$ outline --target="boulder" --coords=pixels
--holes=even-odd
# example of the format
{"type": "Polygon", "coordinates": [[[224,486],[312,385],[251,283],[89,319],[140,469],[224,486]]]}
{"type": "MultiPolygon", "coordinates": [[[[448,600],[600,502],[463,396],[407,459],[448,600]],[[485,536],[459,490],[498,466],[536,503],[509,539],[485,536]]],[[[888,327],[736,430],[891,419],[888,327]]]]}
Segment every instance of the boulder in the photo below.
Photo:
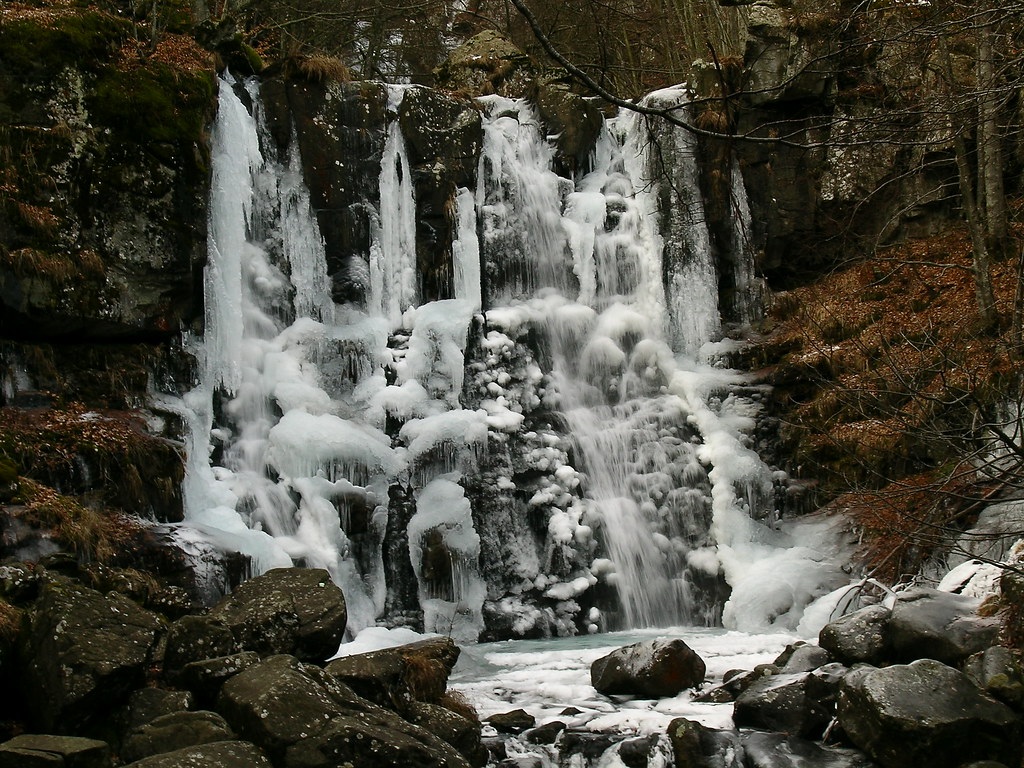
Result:
{"type": "Polygon", "coordinates": [[[723,674],[723,684],[711,688],[695,697],[695,701],[706,703],[723,703],[735,701],[737,697],[751,685],[761,678],[779,674],[781,670],[773,664],[760,664],[750,671],[736,670],[729,670],[723,674]]]}
{"type": "Polygon", "coordinates": [[[182,711],[161,716],[133,731],[125,741],[121,751],[121,758],[128,763],[152,756],[203,744],[234,740],[234,734],[223,717],[213,712],[207,711],[182,711]]]}
{"type": "Polygon", "coordinates": [[[971,655],[994,645],[998,638],[1000,623],[996,618],[981,618],[975,613],[980,602],[976,599],[925,588],[916,588],[900,594],[893,608],[888,625],[888,635],[894,660],[904,662],[925,658],[929,658],[955,666],[971,655]]]}
{"type": "Polygon", "coordinates": [[[0,768],[44,768],[50,766],[54,768],[108,768],[112,765],[109,746],[105,742],[92,739],[68,736],[29,734],[22,734],[0,745],[0,768]]]}
{"type": "Polygon", "coordinates": [[[328,674],[342,681],[360,695],[378,704],[401,712],[413,701],[436,702],[445,694],[448,678],[460,654],[458,646],[449,638],[438,637],[381,650],[341,657],[328,663],[325,668],[328,674]]]}
{"type": "Polygon", "coordinates": [[[529,57],[509,40],[492,30],[484,30],[454,50],[449,56],[435,71],[435,81],[439,87],[464,93],[472,96],[495,94],[516,98],[525,96],[533,79],[533,65],[529,57]]]}
{"type": "Polygon", "coordinates": [[[468,768],[468,761],[437,736],[362,698],[318,667],[301,663],[295,657],[281,655],[268,658],[234,676],[223,685],[218,701],[218,709],[234,729],[262,747],[280,768],[320,768],[351,763],[353,768],[406,768],[410,765],[430,767],[468,768]]]}
{"type": "Polygon", "coordinates": [[[746,757],[745,768],[874,768],[874,763],[862,753],[855,750],[846,748],[826,747],[798,737],[777,733],[749,733],[743,737],[743,746],[746,757]]]}
{"type": "Polygon", "coordinates": [[[258,663],[260,655],[251,651],[189,663],[182,670],[178,678],[179,683],[194,693],[198,701],[205,706],[215,701],[224,682],[240,672],[258,663]]]}
{"type": "Polygon", "coordinates": [[[962,671],[977,685],[995,698],[1019,710],[1024,704],[1024,674],[1019,663],[1010,650],[1002,646],[994,646],[967,658],[962,667],[962,671]]]}
{"type": "Polygon", "coordinates": [[[223,741],[189,747],[179,750],[146,758],[129,764],[127,768],[271,768],[271,763],[261,751],[251,743],[239,741],[223,741]]]}
{"type": "Polygon", "coordinates": [[[599,692],[608,695],[635,695],[648,698],[657,698],[675,696],[683,690],[696,686],[703,681],[706,668],[704,661],[680,639],[647,641],[624,647],[594,661],[591,667],[591,682],[599,692]]]}
{"type": "Polygon", "coordinates": [[[142,686],[165,622],[160,617],[143,609],[119,594],[104,595],[65,579],[55,579],[43,587],[41,597],[29,614],[29,628],[22,635],[19,653],[25,704],[31,723],[43,730],[73,731],[89,723],[108,719],[111,710],[124,702],[131,691],[142,686]]]}
{"type": "Polygon", "coordinates": [[[784,673],[793,674],[811,671],[831,661],[828,651],[819,646],[811,645],[800,641],[788,646],[773,663],[784,673]]]}
{"type": "Polygon", "coordinates": [[[320,662],[335,653],[342,639],[347,620],[346,604],[341,590],[331,580],[325,569],[288,568],[272,570],[242,584],[210,611],[210,618],[221,622],[228,627],[241,649],[255,651],[262,655],[291,654],[302,660],[320,662]]]}
{"type": "Polygon", "coordinates": [[[547,745],[554,744],[557,740],[559,736],[566,728],[566,724],[559,720],[553,720],[528,730],[524,734],[524,738],[529,742],[533,744],[542,744],[547,745]]]}
{"type": "Polygon", "coordinates": [[[536,721],[535,717],[522,709],[518,709],[507,712],[494,714],[486,720],[488,723],[501,733],[517,734],[534,727],[536,721]]]}
{"type": "Polygon", "coordinates": [[[120,718],[124,732],[129,733],[153,721],[159,717],[173,713],[189,710],[193,703],[193,695],[187,691],[170,690],[153,687],[146,687],[135,691],[131,694],[120,718]]]}
{"type": "Polygon", "coordinates": [[[190,616],[180,618],[171,624],[168,630],[164,655],[164,670],[173,675],[189,663],[229,655],[237,649],[232,630],[224,622],[209,616],[190,616]]]}
{"type": "Polygon", "coordinates": [[[1020,722],[1012,710],[983,693],[961,672],[932,659],[922,659],[909,664],[883,668],[861,667],[847,675],[842,685],[838,705],[838,722],[852,742],[886,768],[902,768],[909,765],[927,765],[933,768],[956,768],[966,762],[989,759],[1018,766],[1021,754],[1020,722]]]}
{"type": "Polygon", "coordinates": [[[892,611],[881,605],[871,605],[841,617],[823,627],[819,634],[819,645],[838,661],[847,664],[865,663],[877,664],[883,661],[889,654],[889,645],[887,631],[892,611]]]}
{"type": "Polygon", "coordinates": [[[308,669],[294,657],[281,655],[268,658],[230,678],[222,687],[216,708],[237,732],[266,750],[276,760],[291,745],[316,733],[334,718],[343,714],[345,710],[328,689],[308,674],[308,669]]]}
{"type": "Polygon", "coordinates": [[[743,768],[743,751],[736,733],[729,731],[721,731],[709,728],[697,722],[682,718],[672,720],[668,727],[668,735],[672,748],[675,768],[743,768]]]}
{"type": "Polygon", "coordinates": [[[482,729],[480,723],[472,721],[442,706],[423,702],[413,702],[405,718],[410,722],[430,732],[457,750],[475,768],[480,768],[487,763],[488,756],[487,751],[481,741],[482,729]]]}
{"type": "Polygon", "coordinates": [[[735,700],[733,712],[733,719],[737,726],[779,731],[810,738],[820,736],[831,720],[832,714],[829,709],[807,695],[808,673],[794,675],[782,674],[762,678],[751,685],[735,700]]]}

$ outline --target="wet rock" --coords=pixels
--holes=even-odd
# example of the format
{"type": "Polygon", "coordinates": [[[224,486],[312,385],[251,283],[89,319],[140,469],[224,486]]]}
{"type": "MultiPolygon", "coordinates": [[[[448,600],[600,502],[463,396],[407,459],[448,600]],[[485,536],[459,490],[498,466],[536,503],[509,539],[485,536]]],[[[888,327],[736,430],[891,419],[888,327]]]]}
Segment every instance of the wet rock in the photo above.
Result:
{"type": "Polygon", "coordinates": [[[241,649],[255,651],[263,655],[278,654],[292,654],[301,660],[321,661],[336,652],[343,636],[348,616],[343,593],[331,580],[328,573],[321,569],[288,568],[272,570],[244,583],[211,610],[209,616],[228,627],[241,649]]]}
{"type": "Polygon", "coordinates": [[[80,768],[108,768],[112,765],[109,746],[105,742],[92,739],[69,736],[22,734],[0,745],[0,768],[80,768]]]}
{"type": "Polygon", "coordinates": [[[979,602],[972,598],[924,588],[917,588],[900,594],[893,608],[888,627],[888,634],[894,660],[906,662],[927,658],[954,665],[996,643],[1000,626],[998,619],[978,617],[976,613],[979,602]]]}
{"type": "Polygon", "coordinates": [[[224,719],[217,713],[206,711],[168,713],[133,731],[125,741],[121,751],[121,758],[127,762],[137,761],[147,757],[203,744],[234,740],[234,734],[224,719]]]}
{"type": "Polygon", "coordinates": [[[898,665],[880,669],[864,667],[852,671],[843,681],[838,704],[838,722],[852,742],[886,768],[902,768],[908,765],[927,765],[936,768],[956,768],[966,762],[988,759],[1016,765],[1020,762],[1021,746],[1020,723],[1013,711],[980,691],[963,673],[932,659],[923,659],[907,665],[898,665]]]}
{"type": "Polygon", "coordinates": [[[831,713],[807,695],[807,682],[808,674],[793,675],[783,674],[763,678],[749,686],[734,702],[733,719],[737,726],[758,728],[789,733],[806,737],[816,737],[821,735],[831,719],[831,713]]]}
{"type": "Polygon", "coordinates": [[[44,587],[39,601],[29,613],[29,628],[23,635],[19,653],[25,702],[31,721],[43,730],[71,731],[107,717],[111,709],[121,704],[132,690],[142,685],[159,637],[164,628],[164,620],[118,594],[103,595],[66,579],[55,579],[44,587]]]}
{"type": "Polygon", "coordinates": [[[578,754],[586,761],[594,761],[602,755],[619,740],[621,740],[621,736],[608,733],[574,729],[566,729],[562,734],[560,742],[560,753],[564,760],[569,760],[578,754]]]}
{"type": "Polygon", "coordinates": [[[724,703],[733,701],[752,684],[761,678],[779,674],[781,670],[773,664],[762,664],[749,671],[737,670],[730,670],[723,674],[723,684],[711,688],[695,697],[695,701],[707,703],[724,703]]]}
{"type": "Polygon", "coordinates": [[[887,631],[892,611],[881,605],[872,605],[841,617],[823,627],[819,634],[819,645],[840,662],[850,665],[858,663],[878,664],[888,656],[890,650],[887,631]]]}
{"type": "Polygon", "coordinates": [[[442,706],[421,702],[414,702],[405,718],[411,723],[425,729],[456,749],[475,768],[480,768],[487,763],[488,755],[487,748],[482,745],[481,736],[482,729],[480,723],[472,721],[442,706]]]}
{"type": "Polygon", "coordinates": [[[566,725],[563,721],[554,720],[526,731],[524,736],[529,743],[547,745],[554,744],[558,737],[566,729],[566,725]]]}
{"type": "Polygon", "coordinates": [[[234,676],[225,683],[218,698],[217,709],[236,731],[263,748],[273,757],[279,757],[287,747],[316,733],[334,718],[344,714],[344,708],[323,685],[308,674],[304,666],[294,657],[281,655],[268,658],[234,676]]]}
{"type": "Polygon", "coordinates": [[[622,763],[629,768],[647,768],[653,750],[658,741],[658,737],[654,734],[649,736],[627,739],[620,743],[617,754],[622,763]]]}
{"type": "Polygon", "coordinates": [[[131,694],[121,717],[124,731],[129,732],[149,723],[161,716],[190,709],[194,698],[189,691],[170,690],[153,687],[146,687],[135,691],[131,694]]]}
{"type": "Polygon", "coordinates": [[[143,759],[129,764],[128,768],[271,768],[271,763],[261,751],[251,743],[239,741],[224,741],[195,746],[143,759]]]}
{"type": "Polygon", "coordinates": [[[533,96],[541,118],[544,122],[549,134],[554,137],[562,172],[570,177],[578,170],[585,167],[589,155],[595,145],[603,123],[603,117],[593,103],[573,92],[564,84],[542,81],[537,84],[533,96]]]}
{"type": "Polygon", "coordinates": [[[525,96],[533,79],[533,65],[529,57],[511,42],[493,30],[484,30],[453,51],[449,56],[435,71],[435,81],[439,87],[462,92],[472,96],[495,94],[516,98],[525,96]]]}
{"type": "Polygon", "coordinates": [[[206,706],[211,705],[216,699],[224,682],[244,670],[258,663],[259,655],[251,651],[189,663],[185,666],[178,678],[179,684],[186,686],[196,697],[199,702],[206,706]]]}
{"type": "Polygon", "coordinates": [[[387,649],[342,657],[329,662],[325,668],[329,674],[345,683],[360,695],[381,706],[401,711],[413,700],[435,702],[445,694],[448,678],[460,654],[458,646],[449,638],[431,638],[426,640],[387,649]]]}
{"type": "Polygon", "coordinates": [[[828,651],[820,647],[802,642],[798,642],[788,646],[784,652],[772,663],[779,668],[782,673],[792,674],[805,672],[809,672],[831,661],[828,651]]]}
{"type": "Polygon", "coordinates": [[[669,723],[668,734],[673,752],[676,768],[743,768],[743,751],[736,733],[708,728],[696,722],[683,718],[678,718],[669,723]]]}
{"type": "Polygon", "coordinates": [[[670,697],[703,681],[706,668],[704,661],[680,639],[646,641],[618,649],[610,654],[595,661],[591,666],[591,680],[596,690],[607,695],[634,695],[651,698],[670,697]]]}
{"type": "Polygon", "coordinates": [[[168,629],[164,657],[164,669],[173,675],[190,663],[229,655],[236,650],[235,638],[230,628],[222,621],[209,616],[185,616],[172,623],[168,629]]]}
{"type": "Polygon", "coordinates": [[[497,730],[502,733],[518,734],[534,726],[536,721],[534,717],[522,709],[518,709],[507,712],[495,714],[488,718],[487,722],[497,730]]]}
{"type": "Polygon", "coordinates": [[[798,737],[775,733],[751,733],[744,736],[743,741],[747,768],[871,768],[875,765],[863,754],[855,750],[831,747],[825,747],[798,737]]]}
{"type": "Polygon", "coordinates": [[[998,700],[1018,709],[1024,706],[1024,673],[1013,654],[1004,646],[994,646],[967,658],[962,667],[962,671],[977,685],[998,700]]]}

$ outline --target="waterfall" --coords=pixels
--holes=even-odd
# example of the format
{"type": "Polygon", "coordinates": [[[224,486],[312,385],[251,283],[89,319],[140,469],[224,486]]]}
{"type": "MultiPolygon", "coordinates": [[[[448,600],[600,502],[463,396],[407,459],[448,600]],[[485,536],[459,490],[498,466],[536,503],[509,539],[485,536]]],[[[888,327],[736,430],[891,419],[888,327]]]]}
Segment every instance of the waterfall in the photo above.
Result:
{"type": "MultiPolygon", "coordinates": [[[[407,88],[392,87],[380,136],[379,197],[358,202],[371,223],[365,251],[350,258],[366,267],[365,295],[334,303],[326,248],[306,185],[296,129],[287,148],[278,150],[266,125],[258,84],[222,79],[214,138],[205,335],[191,341],[201,368],[200,384],[177,406],[190,427],[185,520],[178,537],[194,550],[206,545],[247,554],[255,571],[290,565],[326,568],[346,593],[350,633],[379,622],[408,621],[467,642],[497,623],[513,635],[687,623],[766,627],[778,618],[794,626],[804,605],[836,580],[818,552],[798,547],[775,525],[771,473],[749,446],[758,408],[740,374],[713,367],[702,356],[721,335],[716,270],[698,188],[694,139],[681,129],[626,114],[604,124],[588,168],[572,180],[554,172],[555,152],[529,102],[493,96],[480,99],[482,137],[475,186],[452,186],[449,201],[451,298],[424,302],[419,295],[417,184],[425,177],[397,118],[407,88]],[[769,606],[758,608],[759,582],[782,570],[797,587],[774,586],[769,606]],[[725,579],[735,597],[724,609],[725,579]]],[[[758,301],[750,248],[733,247],[729,256],[751,320],[758,301]]],[[[750,223],[737,173],[735,243],[748,243],[750,223]]],[[[649,103],[687,109],[683,88],[648,96],[649,103]]]]}

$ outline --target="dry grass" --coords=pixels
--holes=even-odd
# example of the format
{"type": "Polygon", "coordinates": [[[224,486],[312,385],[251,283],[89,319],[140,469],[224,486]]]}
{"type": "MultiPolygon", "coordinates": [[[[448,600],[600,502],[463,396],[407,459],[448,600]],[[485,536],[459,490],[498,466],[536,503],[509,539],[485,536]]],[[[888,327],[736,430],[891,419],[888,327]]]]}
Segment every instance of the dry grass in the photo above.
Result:
{"type": "Polygon", "coordinates": [[[974,449],[981,453],[981,444],[974,441],[979,415],[1018,395],[1018,382],[1024,374],[1024,350],[1017,349],[1010,325],[1016,282],[1015,263],[994,263],[991,277],[1003,326],[997,332],[985,332],[977,311],[970,265],[971,247],[965,231],[957,230],[932,238],[908,242],[778,298],[770,312],[775,325],[762,359],[776,354],[777,393],[785,402],[783,438],[800,476],[820,480],[824,499],[851,513],[864,530],[866,564],[893,579],[919,565],[948,526],[965,524],[962,514],[988,490],[978,474],[957,463],[974,449]]]}
{"type": "Polygon", "coordinates": [[[344,62],[336,58],[323,55],[296,55],[284,60],[282,64],[285,77],[314,83],[347,82],[351,80],[350,72],[344,62]]]}
{"type": "Polygon", "coordinates": [[[480,720],[479,715],[471,703],[466,695],[459,691],[449,690],[437,701],[437,704],[475,724],[480,725],[480,720]]]}
{"type": "Polygon", "coordinates": [[[415,700],[431,703],[436,703],[444,696],[447,682],[448,670],[442,661],[423,654],[409,653],[403,655],[404,666],[403,673],[403,679],[415,700]]]}

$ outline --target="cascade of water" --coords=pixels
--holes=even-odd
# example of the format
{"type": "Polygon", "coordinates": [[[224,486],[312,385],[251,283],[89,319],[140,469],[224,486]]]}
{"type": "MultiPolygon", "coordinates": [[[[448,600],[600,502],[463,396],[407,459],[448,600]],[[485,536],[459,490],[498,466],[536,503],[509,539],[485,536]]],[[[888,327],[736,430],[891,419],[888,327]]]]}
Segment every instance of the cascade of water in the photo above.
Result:
{"type": "MultiPolygon", "coordinates": [[[[553,152],[533,108],[524,102],[486,96],[483,144],[475,194],[459,188],[452,199],[454,299],[417,305],[416,214],[412,164],[397,119],[386,126],[377,200],[371,220],[366,308],[333,304],[321,238],[294,137],[282,160],[261,120],[258,88],[248,85],[255,118],[224,80],[214,142],[206,337],[198,347],[203,381],[180,408],[192,426],[186,494],[188,527],[228,548],[249,553],[255,569],[295,564],[326,568],[346,592],[352,632],[376,622],[396,598],[391,561],[405,548],[407,574],[426,629],[473,640],[484,625],[485,603],[522,606],[531,591],[560,631],[582,623],[583,602],[591,627],[715,621],[722,606],[696,593],[723,573],[740,598],[724,617],[752,616],[763,625],[803,604],[827,577],[804,580],[806,595],[776,590],[767,609],[756,609],[756,581],[777,564],[784,537],[753,518],[771,519],[771,474],[748,446],[753,404],[728,392],[736,379],[695,362],[694,355],[720,333],[715,269],[698,191],[693,141],[682,131],[626,115],[604,127],[588,172],[573,182],[552,171],[553,152]],[[541,532],[536,551],[516,555],[507,595],[480,576],[484,550],[505,551],[482,535],[509,535],[482,518],[466,490],[495,447],[514,443],[521,452],[496,465],[495,504],[514,504],[516,491],[533,495],[509,521],[529,518],[536,531],[514,530],[516,542],[541,532]],[[469,329],[482,305],[487,307],[484,332],[468,360],[469,329]],[[619,603],[598,608],[588,589],[607,584],[619,603]],[[464,394],[476,390],[478,410],[464,406],[464,394]],[[528,338],[530,359],[512,359],[528,338]]],[[[752,266],[736,265],[737,294],[757,295],[752,266]]],[[[739,197],[735,241],[748,241],[749,213],[739,197]]],[[[657,105],[682,105],[685,92],[678,88],[650,96],[657,105]]],[[[394,119],[406,89],[391,88],[388,112],[394,119]]],[[[798,572],[806,559],[784,561],[798,572]]]]}

